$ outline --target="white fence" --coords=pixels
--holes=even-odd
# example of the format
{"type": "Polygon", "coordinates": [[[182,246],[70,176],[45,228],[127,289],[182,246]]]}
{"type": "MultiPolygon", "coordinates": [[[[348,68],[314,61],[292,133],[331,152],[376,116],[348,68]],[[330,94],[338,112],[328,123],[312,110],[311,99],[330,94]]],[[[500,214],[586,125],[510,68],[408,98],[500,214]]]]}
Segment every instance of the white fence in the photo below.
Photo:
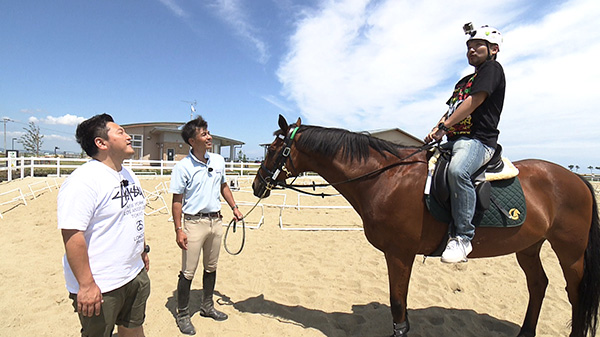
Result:
{"type": "MultiPolygon", "coordinates": [[[[37,169],[38,175],[49,175],[58,177],[68,175],[65,171],[70,172],[90,159],[64,158],[26,157],[20,157],[15,159],[5,158],[0,158],[0,181],[5,180],[9,181],[27,176],[35,177],[37,169]]],[[[169,175],[176,162],[172,161],[144,160],[126,160],[123,165],[130,168],[139,175],[154,175],[158,176],[169,175]]],[[[260,166],[260,163],[226,162],[226,173],[229,175],[233,174],[242,175],[254,175],[260,166]]]]}

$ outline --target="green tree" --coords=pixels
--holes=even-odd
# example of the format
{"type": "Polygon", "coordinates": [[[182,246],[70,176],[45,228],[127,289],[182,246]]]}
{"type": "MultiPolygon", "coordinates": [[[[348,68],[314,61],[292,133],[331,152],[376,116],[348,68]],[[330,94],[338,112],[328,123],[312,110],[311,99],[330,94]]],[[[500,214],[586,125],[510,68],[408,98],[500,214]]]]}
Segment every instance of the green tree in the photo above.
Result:
{"type": "Polygon", "coordinates": [[[239,161],[242,162],[247,162],[248,160],[246,154],[244,154],[242,150],[239,150],[238,154],[237,156],[239,161]]]}
{"type": "Polygon", "coordinates": [[[41,134],[40,129],[34,122],[30,122],[26,128],[22,128],[25,130],[25,134],[17,141],[22,144],[25,151],[35,154],[35,156],[39,156],[43,142],[44,135],[41,134]]]}

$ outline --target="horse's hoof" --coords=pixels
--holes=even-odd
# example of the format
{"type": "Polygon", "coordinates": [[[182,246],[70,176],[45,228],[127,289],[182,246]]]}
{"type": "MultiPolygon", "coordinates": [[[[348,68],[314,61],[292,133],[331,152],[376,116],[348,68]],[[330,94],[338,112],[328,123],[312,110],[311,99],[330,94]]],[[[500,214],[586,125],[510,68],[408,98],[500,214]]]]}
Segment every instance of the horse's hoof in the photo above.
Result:
{"type": "Polygon", "coordinates": [[[393,334],[389,337],[406,337],[408,333],[410,327],[409,326],[408,320],[407,318],[404,322],[400,323],[393,323],[393,334]]]}

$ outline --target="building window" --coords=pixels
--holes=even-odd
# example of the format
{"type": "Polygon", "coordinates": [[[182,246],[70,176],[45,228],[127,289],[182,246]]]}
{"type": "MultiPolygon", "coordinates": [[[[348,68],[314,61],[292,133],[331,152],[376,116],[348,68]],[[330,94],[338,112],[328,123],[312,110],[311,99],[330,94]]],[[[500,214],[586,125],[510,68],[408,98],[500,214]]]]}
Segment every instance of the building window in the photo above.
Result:
{"type": "Polygon", "coordinates": [[[132,139],[132,147],[135,151],[134,158],[139,160],[143,159],[143,153],[142,155],[143,149],[143,135],[131,135],[132,139]]]}
{"type": "Polygon", "coordinates": [[[134,149],[137,148],[141,149],[143,146],[143,135],[131,135],[132,139],[132,146],[134,149]]]}

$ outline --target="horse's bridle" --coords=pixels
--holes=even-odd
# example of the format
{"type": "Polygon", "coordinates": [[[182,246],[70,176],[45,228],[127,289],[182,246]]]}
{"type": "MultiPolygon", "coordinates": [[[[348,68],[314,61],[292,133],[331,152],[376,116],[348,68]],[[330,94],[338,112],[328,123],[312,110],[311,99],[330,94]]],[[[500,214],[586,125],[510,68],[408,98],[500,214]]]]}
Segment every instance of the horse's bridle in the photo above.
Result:
{"type": "Polygon", "coordinates": [[[279,175],[282,171],[286,173],[286,178],[292,177],[292,173],[285,167],[286,161],[290,159],[290,166],[295,170],[290,157],[292,143],[299,128],[299,126],[289,130],[288,134],[284,137],[283,134],[277,135],[284,142],[284,147],[275,161],[273,172],[265,166],[265,161],[261,161],[261,169],[267,173],[266,178],[259,174],[258,175],[265,186],[266,190],[271,190],[279,186],[285,187],[285,182],[281,182],[276,180],[279,175]]]}
{"type": "Polygon", "coordinates": [[[292,177],[293,173],[284,166],[288,160],[293,171],[296,171],[294,167],[293,162],[290,156],[291,150],[291,146],[298,131],[299,126],[289,130],[286,136],[282,134],[277,136],[284,142],[283,148],[275,162],[274,171],[269,170],[265,165],[264,159],[260,166],[267,174],[266,178],[259,173],[257,174],[265,187],[265,192],[278,187],[291,189],[304,194],[323,197],[336,195],[338,194],[313,193],[302,190],[299,188],[311,188],[315,191],[315,187],[319,187],[334,186],[364,179],[378,175],[387,170],[394,167],[404,165],[415,163],[428,163],[423,160],[407,162],[405,160],[410,158],[418,153],[422,151],[428,150],[438,144],[437,142],[426,144],[420,147],[410,154],[402,158],[397,162],[367,173],[357,177],[338,182],[325,184],[300,185],[288,184],[284,181],[280,181],[276,180],[279,175],[282,171],[286,173],[286,178],[292,177]]]}

